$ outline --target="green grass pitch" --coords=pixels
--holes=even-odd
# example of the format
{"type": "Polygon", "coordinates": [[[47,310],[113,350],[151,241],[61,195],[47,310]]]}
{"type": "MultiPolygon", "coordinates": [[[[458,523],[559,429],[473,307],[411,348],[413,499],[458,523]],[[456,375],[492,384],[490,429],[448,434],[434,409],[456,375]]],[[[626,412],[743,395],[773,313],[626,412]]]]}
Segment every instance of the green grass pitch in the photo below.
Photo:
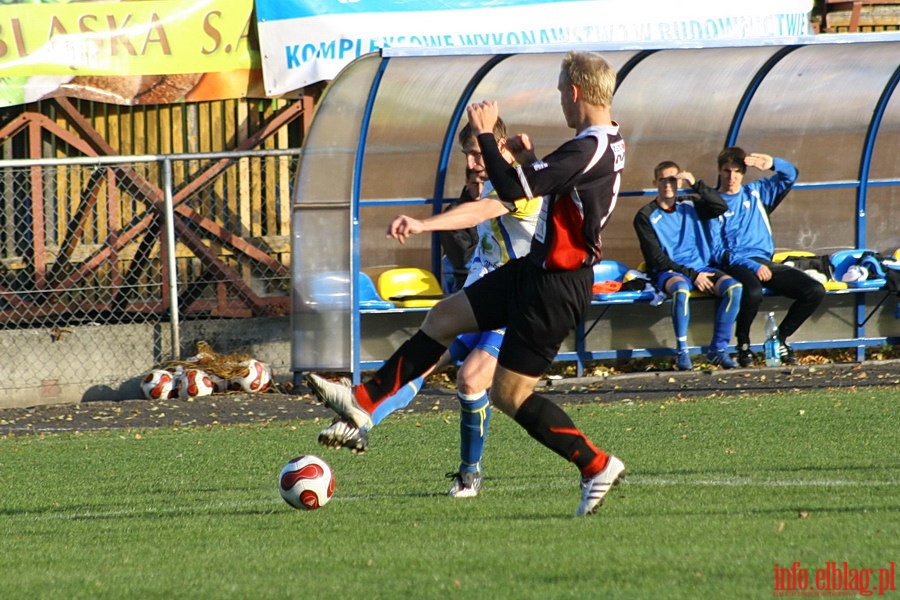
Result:
{"type": "MultiPolygon", "coordinates": [[[[895,388],[662,402],[568,405],[573,420],[599,445],[623,458],[628,470],[625,482],[613,490],[597,516],[574,518],[579,495],[577,470],[527,436],[512,420],[495,411],[485,461],[485,485],[478,499],[450,499],[444,474],[457,466],[458,417],[454,412],[393,416],[370,434],[370,452],[361,456],[319,448],[314,439],[327,422],[274,423],[267,426],[226,426],[10,436],[0,438],[0,512],[5,531],[0,539],[0,578],[7,598],[387,598],[575,598],[772,598],[787,567],[808,574],[810,586],[829,563],[857,570],[871,569],[873,594],[900,555],[900,418],[895,388]],[[310,453],[321,455],[336,471],[336,491],[331,503],[316,511],[293,510],[277,495],[276,480],[281,467],[293,456],[310,453]]],[[[886,590],[883,596],[900,598],[900,591],[886,590]]]]}

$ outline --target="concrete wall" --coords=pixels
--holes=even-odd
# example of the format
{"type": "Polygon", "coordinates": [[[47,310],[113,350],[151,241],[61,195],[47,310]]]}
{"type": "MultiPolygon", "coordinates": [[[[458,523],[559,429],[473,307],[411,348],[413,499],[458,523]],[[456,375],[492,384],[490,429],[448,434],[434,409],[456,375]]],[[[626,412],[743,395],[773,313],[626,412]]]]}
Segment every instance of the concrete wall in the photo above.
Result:
{"type": "MultiPolygon", "coordinates": [[[[160,361],[158,357],[167,355],[171,345],[169,324],[101,325],[68,326],[62,336],[54,336],[49,329],[42,328],[0,331],[0,352],[4,357],[4,365],[0,365],[0,408],[102,400],[120,400],[142,398],[139,382],[142,375],[160,361]],[[28,369],[14,368],[27,363],[28,369]]],[[[290,381],[290,317],[247,319],[222,319],[184,322],[181,329],[182,359],[191,356],[197,340],[205,340],[221,354],[244,353],[270,365],[276,381],[290,381]]]]}

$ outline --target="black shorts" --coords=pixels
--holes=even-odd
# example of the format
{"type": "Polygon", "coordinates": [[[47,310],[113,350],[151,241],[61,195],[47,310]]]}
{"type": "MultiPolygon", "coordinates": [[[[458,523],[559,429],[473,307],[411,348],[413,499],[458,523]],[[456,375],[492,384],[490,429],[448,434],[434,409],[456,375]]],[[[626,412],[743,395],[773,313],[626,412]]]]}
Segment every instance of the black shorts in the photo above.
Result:
{"type": "Polygon", "coordinates": [[[498,364],[508,370],[537,377],[547,371],[571,330],[583,320],[584,313],[590,303],[593,272],[588,266],[572,271],[547,271],[534,264],[527,256],[510,261],[464,289],[481,331],[506,327],[506,332],[498,357],[498,364]]]}

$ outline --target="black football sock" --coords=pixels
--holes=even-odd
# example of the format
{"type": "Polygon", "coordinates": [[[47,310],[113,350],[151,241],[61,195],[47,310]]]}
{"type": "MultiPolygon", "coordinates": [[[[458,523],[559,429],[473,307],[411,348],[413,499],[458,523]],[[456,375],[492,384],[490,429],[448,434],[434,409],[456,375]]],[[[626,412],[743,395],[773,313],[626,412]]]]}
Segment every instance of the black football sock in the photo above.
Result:
{"type": "Polygon", "coordinates": [[[551,401],[537,394],[531,394],[519,408],[514,418],[531,436],[542,444],[578,467],[584,476],[592,476],[601,470],[606,464],[608,455],[594,446],[575,425],[567,413],[551,401]]]}

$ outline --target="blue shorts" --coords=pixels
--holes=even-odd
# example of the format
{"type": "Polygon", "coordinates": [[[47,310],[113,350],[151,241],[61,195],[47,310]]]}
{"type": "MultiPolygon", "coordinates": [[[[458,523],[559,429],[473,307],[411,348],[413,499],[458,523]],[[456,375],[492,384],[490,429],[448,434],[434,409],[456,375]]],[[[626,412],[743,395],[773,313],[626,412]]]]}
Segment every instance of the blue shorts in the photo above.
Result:
{"type": "Polygon", "coordinates": [[[505,329],[497,329],[484,332],[479,332],[463,334],[459,336],[452,342],[450,351],[452,356],[461,362],[472,350],[477,349],[483,350],[495,358],[498,357],[501,344],[503,340],[505,329]]]}

